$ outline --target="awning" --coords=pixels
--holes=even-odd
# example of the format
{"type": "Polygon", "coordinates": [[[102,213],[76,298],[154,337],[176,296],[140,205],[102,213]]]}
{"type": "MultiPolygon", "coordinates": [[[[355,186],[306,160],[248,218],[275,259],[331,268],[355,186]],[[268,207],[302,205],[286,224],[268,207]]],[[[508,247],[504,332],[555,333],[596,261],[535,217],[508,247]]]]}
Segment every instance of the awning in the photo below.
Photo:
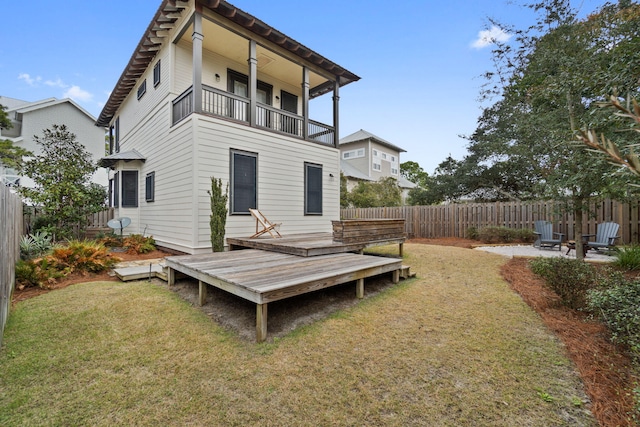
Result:
{"type": "Polygon", "coordinates": [[[135,149],[130,151],[116,153],[102,158],[98,161],[98,165],[102,167],[109,168],[113,167],[117,162],[121,161],[128,162],[137,160],[145,163],[146,158],[135,149]]]}

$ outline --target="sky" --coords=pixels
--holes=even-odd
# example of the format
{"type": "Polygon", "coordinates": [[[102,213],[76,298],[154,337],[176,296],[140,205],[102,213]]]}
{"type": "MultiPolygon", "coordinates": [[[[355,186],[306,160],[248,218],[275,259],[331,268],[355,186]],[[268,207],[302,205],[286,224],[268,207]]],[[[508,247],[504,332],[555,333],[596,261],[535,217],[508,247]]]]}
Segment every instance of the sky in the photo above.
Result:
{"type": "MultiPolygon", "coordinates": [[[[359,76],[361,80],[340,89],[340,138],[363,129],[407,150],[400,157],[400,162],[415,161],[431,175],[437,166],[450,155],[458,161],[465,157],[467,141],[461,136],[473,134],[482,107],[478,99],[484,72],[492,70],[490,38],[501,38],[508,42],[510,35],[491,30],[489,18],[524,28],[535,21],[534,13],[511,0],[322,0],[230,0],[233,4],[359,76]]],[[[130,0],[126,2],[110,2],[79,0],[31,0],[6,2],[1,9],[7,17],[0,28],[0,95],[27,101],[36,101],[48,98],[70,98],[97,118],[161,2],[157,0],[130,0]]],[[[583,15],[596,10],[606,2],[599,0],[579,0],[571,3],[583,15]]],[[[322,117],[315,116],[313,103],[310,118],[331,124],[324,108],[320,107],[322,117]]],[[[324,95],[328,104],[332,95],[324,95]]]]}

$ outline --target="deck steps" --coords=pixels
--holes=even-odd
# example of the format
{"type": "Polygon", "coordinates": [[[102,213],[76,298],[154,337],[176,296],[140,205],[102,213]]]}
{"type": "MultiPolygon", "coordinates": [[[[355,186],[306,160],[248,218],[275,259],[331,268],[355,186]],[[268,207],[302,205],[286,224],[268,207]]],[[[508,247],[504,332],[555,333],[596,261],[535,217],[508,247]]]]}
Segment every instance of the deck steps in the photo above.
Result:
{"type": "Polygon", "coordinates": [[[402,265],[400,271],[400,278],[405,279],[413,278],[416,277],[416,273],[410,271],[410,266],[404,265],[402,265]]]}
{"type": "Polygon", "coordinates": [[[163,264],[156,261],[152,261],[147,263],[139,262],[134,265],[119,266],[113,270],[114,274],[122,281],[128,281],[155,278],[159,278],[167,282],[167,273],[166,268],[163,264]]]}

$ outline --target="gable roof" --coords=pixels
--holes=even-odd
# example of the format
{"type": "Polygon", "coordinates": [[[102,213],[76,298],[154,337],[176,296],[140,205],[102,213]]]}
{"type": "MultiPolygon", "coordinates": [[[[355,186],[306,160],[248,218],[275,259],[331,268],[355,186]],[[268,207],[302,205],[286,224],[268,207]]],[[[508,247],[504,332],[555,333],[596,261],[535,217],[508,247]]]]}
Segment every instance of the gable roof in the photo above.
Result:
{"type": "MultiPolygon", "coordinates": [[[[362,172],[353,166],[347,161],[341,159],[340,163],[340,167],[342,172],[346,177],[366,181],[375,181],[375,179],[362,172]]],[[[410,189],[418,186],[401,175],[396,178],[399,187],[405,189],[410,189]]]]}
{"type": "Polygon", "coordinates": [[[12,102],[8,102],[9,105],[14,105],[5,111],[10,112],[15,112],[23,114],[42,109],[66,103],[70,104],[87,116],[92,121],[96,121],[95,117],[93,116],[70,98],[59,99],[53,98],[49,98],[33,102],[23,101],[15,99],[3,97],[0,97],[0,104],[6,105],[2,103],[7,99],[14,101],[12,102]]]}
{"type": "Polygon", "coordinates": [[[403,149],[382,138],[362,129],[358,131],[340,139],[339,145],[345,145],[351,143],[358,142],[370,139],[375,142],[379,144],[387,147],[399,152],[407,152],[403,149]]]}
{"type": "MultiPolygon", "coordinates": [[[[177,0],[162,0],[161,4],[134,51],[102,111],[96,124],[105,127],[110,123],[120,105],[132,90],[153,59],[164,43],[169,30],[173,29],[176,21],[180,18],[181,14],[188,6],[188,2],[177,0]]],[[[359,80],[358,76],[345,69],[263,22],[259,19],[225,1],[219,0],[215,1],[195,0],[196,6],[200,5],[239,25],[245,29],[283,48],[307,62],[312,63],[333,75],[337,76],[340,86],[359,80]]],[[[324,86],[312,89],[312,97],[317,96],[330,91],[332,87],[324,86]]]]}

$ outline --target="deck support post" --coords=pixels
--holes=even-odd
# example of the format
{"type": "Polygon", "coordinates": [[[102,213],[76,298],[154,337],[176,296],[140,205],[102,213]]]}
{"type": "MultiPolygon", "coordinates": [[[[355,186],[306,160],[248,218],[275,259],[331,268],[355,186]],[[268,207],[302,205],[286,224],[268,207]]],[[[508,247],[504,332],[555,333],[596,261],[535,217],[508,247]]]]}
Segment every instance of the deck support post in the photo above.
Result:
{"type": "Polygon", "coordinates": [[[393,278],[392,280],[394,284],[399,283],[400,279],[400,274],[401,270],[399,269],[393,271],[393,278]]]}
{"type": "Polygon", "coordinates": [[[399,243],[399,255],[401,259],[403,256],[403,247],[404,243],[399,243]]]}
{"type": "Polygon", "coordinates": [[[207,294],[207,284],[199,279],[199,306],[203,306],[206,302],[207,294]]]}
{"type": "Polygon", "coordinates": [[[357,298],[362,299],[364,296],[364,278],[361,278],[357,280],[356,289],[356,294],[357,298]]]}
{"type": "Polygon", "coordinates": [[[174,269],[169,267],[167,270],[167,282],[169,286],[171,286],[175,284],[175,271],[174,269]]]}
{"type": "Polygon", "coordinates": [[[256,306],[256,341],[261,342],[265,341],[267,336],[267,304],[261,304],[257,303],[256,306]]]}

